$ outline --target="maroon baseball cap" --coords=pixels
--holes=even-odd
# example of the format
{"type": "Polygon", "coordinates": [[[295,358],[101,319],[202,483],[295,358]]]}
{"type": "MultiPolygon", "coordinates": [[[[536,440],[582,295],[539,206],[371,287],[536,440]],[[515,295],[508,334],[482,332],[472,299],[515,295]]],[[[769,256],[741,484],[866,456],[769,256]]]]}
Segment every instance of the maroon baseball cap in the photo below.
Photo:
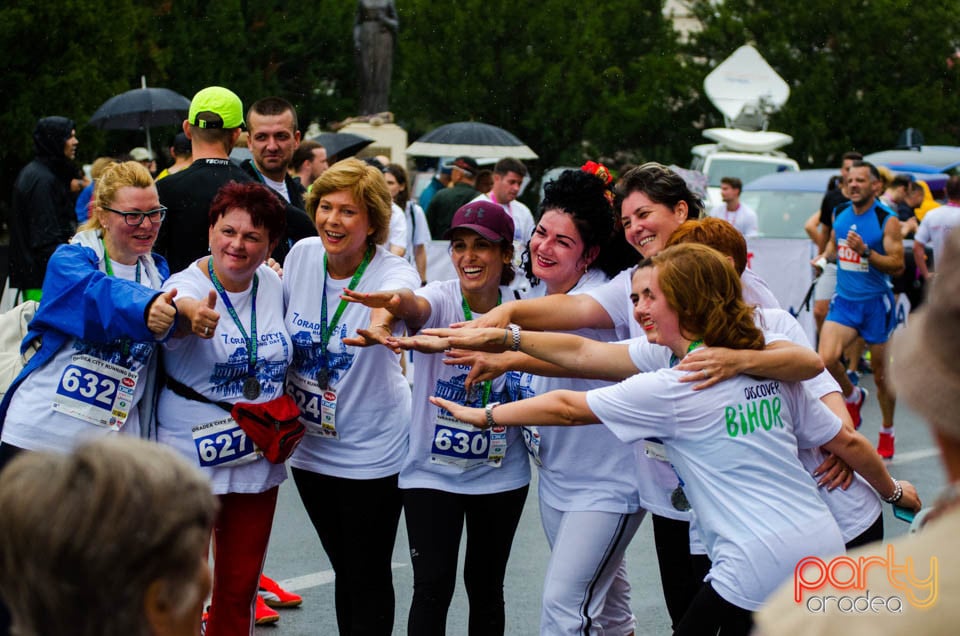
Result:
{"type": "Polygon", "coordinates": [[[450,228],[443,235],[443,239],[450,239],[455,229],[462,228],[469,229],[492,241],[505,241],[512,244],[514,236],[514,221],[499,204],[483,200],[476,200],[461,206],[454,215],[450,228]]]}

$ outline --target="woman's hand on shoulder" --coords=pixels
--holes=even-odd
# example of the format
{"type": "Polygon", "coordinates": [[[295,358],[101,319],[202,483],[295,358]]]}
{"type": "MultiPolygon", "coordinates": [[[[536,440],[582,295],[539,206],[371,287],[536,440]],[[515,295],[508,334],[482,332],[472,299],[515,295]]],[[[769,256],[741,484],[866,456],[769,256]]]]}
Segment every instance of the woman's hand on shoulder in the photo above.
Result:
{"type": "Polygon", "coordinates": [[[269,267],[282,279],[283,275],[283,270],[279,262],[277,262],[274,258],[270,257],[264,263],[269,267]]]}
{"type": "Polygon", "coordinates": [[[686,355],[674,369],[690,372],[679,377],[679,382],[700,382],[692,389],[701,390],[733,377],[740,373],[742,351],[720,347],[703,347],[686,355]]]}
{"type": "Polygon", "coordinates": [[[174,323],[177,315],[177,307],[174,303],[174,299],[178,291],[175,288],[168,291],[158,294],[150,303],[147,310],[146,325],[151,332],[157,336],[164,336],[169,330],[174,323]]]}

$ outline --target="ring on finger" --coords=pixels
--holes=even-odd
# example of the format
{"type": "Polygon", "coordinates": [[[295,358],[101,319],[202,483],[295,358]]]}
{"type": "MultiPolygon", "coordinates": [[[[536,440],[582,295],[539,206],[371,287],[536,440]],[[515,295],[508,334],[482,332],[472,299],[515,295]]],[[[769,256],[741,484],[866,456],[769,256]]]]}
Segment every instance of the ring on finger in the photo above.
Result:
{"type": "Polygon", "coordinates": [[[710,373],[705,369],[703,369],[702,372],[705,379],[710,377],[710,373]]]}
{"type": "Polygon", "coordinates": [[[210,335],[210,331],[209,327],[205,327],[204,330],[204,334],[205,336],[209,336],[210,335]]]}

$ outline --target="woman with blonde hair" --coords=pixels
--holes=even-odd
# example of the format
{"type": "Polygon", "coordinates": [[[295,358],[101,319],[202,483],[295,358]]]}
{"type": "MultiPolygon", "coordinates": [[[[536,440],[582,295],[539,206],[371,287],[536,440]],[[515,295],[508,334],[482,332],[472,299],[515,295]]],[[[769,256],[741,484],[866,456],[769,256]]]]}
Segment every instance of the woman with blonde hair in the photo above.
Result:
{"type": "Polygon", "coordinates": [[[150,253],[167,209],[161,206],[150,172],[137,162],[126,162],[109,167],[99,180],[94,213],[68,245],[60,246],[51,258],[43,288],[43,301],[30,325],[26,342],[40,341],[39,349],[9,389],[0,407],[1,440],[0,467],[18,450],[49,450],[68,452],[84,439],[118,433],[152,437],[155,348],[167,335],[175,319],[174,290],[162,293],[159,288],[170,273],[164,258],[150,253]]]}
{"type": "Polygon", "coordinates": [[[345,288],[364,291],[400,287],[419,287],[420,277],[409,263],[385,249],[391,214],[391,196],[381,171],[355,158],[335,163],[314,182],[306,200],[308,214],[314,219],[319,236],[296,242],[286,259],[283,280],[286,326],[293,344],[293,359],[287,381],[287,392],[297,400],[308,433],[289,462],[299,493],[336,574],[335,591],[337,619],[341,634],[392,634],[395,609],[391,562],[402,503],[396,479],[406,452],[411,406],[410,388],[402,373],[398,355],[384,347],[363,347],[389,337],[390,314],[341,300],[345,288]]]}

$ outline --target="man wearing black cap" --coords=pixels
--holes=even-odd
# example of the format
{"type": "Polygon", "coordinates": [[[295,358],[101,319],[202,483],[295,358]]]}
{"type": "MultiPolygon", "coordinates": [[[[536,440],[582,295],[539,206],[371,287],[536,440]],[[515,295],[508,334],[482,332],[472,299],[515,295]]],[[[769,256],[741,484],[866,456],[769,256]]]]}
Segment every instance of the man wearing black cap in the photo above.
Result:
{"type": "Polygon", "coordinates": [[[455,159],[449,166],[452,170],[451,175],[452,186],[436,193],[433,197],[426,212],[428,222],[432,237],[442,236],[449,228],[454,215],[460,207],[476,198],[479,193],[474,187],[475,180],[479,170],[477,162],[471,157],[462,156],[455,159]]]}
{"type": "Polygon", "coordinates": [[[183,131],[192,142],[193,162],[188,168],[156,182],[161,204],[168,208],[168,214],[160,229],[155,250],[166,257],[172,273],[180,271],[208,252],[208,213],[210,205],[220,187],[229,181],[248,182],[252,180],[243,169],[229,160],[229,154],[239,137],[244,124],[242,103],[237,95],[225,88],[215,86],[205,88],[198,92],[191,102],[188,119],[183,122],[183,131]]]}
{"type": "Polygon", "coordinates": [[[39,300],[48,260],[59,245],[68,242],[76,230],[76,218],[74,207],[76,195],[84,186],[81,172],[73,162],[78,144],[73,120],[63,117],[53,116],[39,119],[33,133],[35,159],[22,169],[14,185],[10,226],[10,286],[20,290],[24,300],[39,300]]]}

